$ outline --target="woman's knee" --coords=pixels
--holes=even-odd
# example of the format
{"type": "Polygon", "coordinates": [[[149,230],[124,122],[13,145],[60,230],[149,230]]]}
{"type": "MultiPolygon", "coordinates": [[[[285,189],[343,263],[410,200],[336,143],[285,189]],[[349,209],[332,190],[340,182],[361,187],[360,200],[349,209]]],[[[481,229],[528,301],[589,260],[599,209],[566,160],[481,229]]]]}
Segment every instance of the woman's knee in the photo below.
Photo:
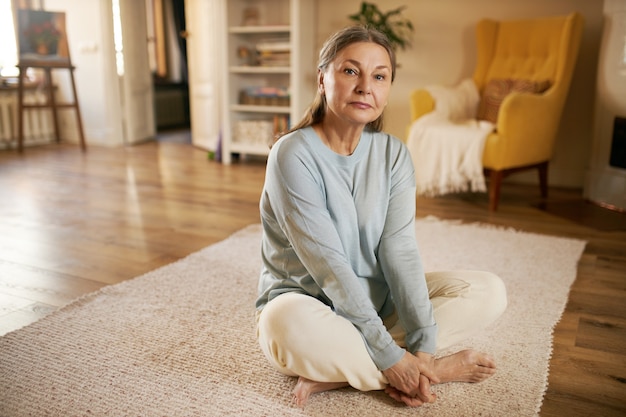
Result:
{"type": "Polygon", "coordinates": [[[299,297],[307,297],[301,294],[289,293],[278,296],[269,302],[257,316],[257,337],[260,347],[264,354],[271,364],[283,374],[294,376],[295,374],[290,366],[290,359],[295,339],[294,335],[298,321],[294,316],[297,316],[302,299],[299,297]]]}
{"type": "Polygon", "coordinates": [[[306,303],[308,296],[296,293],[288,293],[279,296],[272,300],[266,305],[258,316],[257,331],[259,338],[270,339],[278,343],[289,340],[295,329],[301,321],[299,316],[307,317],[307,314],[301,312],[306,303]]]}
{"type": "Polygon", "coordinates": [[[499,313],[498,315],[502,314],[506,308],[508,304],[508,299],[506,287],[503,280],[498,276],[492,273],[489,273],[490,286],[492,294],[491,298],[496,306],[499,313]]]}
{"type": "Polygon", "coordinates": [[[434,277],[441,280],[445,285],[438,285],[445,290],[435,288],[436,292],[445,292],[444,297],[456,296],[471,302],[467,305],[479,309],[473,313],[482,316],[484,320],[489,322],[493,321],[501,315],[505,310],[507,306],[507,294],[505,285],[501,278],[495,274],[490,272],[475,270],[459,270],[446,272],[434,277]]]}
{"type": "Polygon", "coordinates": [[[320,382],[348,382],[354,387],[361,390],[382,389],[384,378],[369,356],[361,335],[351,322],[333,312],[331,308],[315,298],[306,295],[289,293],[278,296],[265,306],[258,318],[258,337],[261,348],[272,365],[282,373],[288,375],[296,375],[320,382]]]}
{"type": "Polygon", "coordinates": [[[505,283],[496,275],[488,272],[469,270],[456,270],[439,275],[443,277],[448,276],[458,289],[454,294],[441,296],[432,300],[436,319],[439,325],[439,331],[437,345],[438,349],[443,349],[468,338],[495,322],[499,318],[506,308],[507,302],[505,283]]]}
{"type": "Polygon", "coordinates": [[[506,287],[502,279],[494,273],[493,272],[478,272],[478,282],[472,284],[480,287],[479,291],[482,297],[485,308],[490,314],[494,320],[500,316],[506,309],[508,303],[506,287]]]}
{"type": "Polygon", "coordinates": [[[258,319],[257,328],[257,335],[263,349],[273,357],[284,356],[288,351],[290,355],[309,355],[312,348],[325,343],[324,333],[330,328],[334,328],[338,325],[349,326],[350,331],[354,327],[346,320],[336,315],[331,308],[313,297],[297,293],[286,293],[275,298],[264,307],[258,319]]]}

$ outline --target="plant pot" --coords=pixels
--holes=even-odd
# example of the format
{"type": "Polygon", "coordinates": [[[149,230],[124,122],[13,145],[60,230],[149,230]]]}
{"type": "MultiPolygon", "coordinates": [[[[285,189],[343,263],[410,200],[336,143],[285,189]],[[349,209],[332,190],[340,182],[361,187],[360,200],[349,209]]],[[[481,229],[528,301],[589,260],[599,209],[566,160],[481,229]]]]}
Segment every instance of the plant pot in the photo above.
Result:
{"type": "Polygon", "coordinates": [[[48,55],[49,53],[49,49],[47,44],[43,43],[38,43],[37,46],[36,50],[37,54],[42,55],[48,55]]]}

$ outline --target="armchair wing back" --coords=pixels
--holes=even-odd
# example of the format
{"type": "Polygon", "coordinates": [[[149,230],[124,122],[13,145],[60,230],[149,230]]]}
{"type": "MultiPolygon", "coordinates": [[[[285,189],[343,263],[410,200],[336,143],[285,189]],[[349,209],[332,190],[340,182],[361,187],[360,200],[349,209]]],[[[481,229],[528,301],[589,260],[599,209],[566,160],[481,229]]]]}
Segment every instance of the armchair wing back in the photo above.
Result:
{"type": "Polygon", "coordinates": [[[548,161],[552,158],[557,131],[573,73],[583,27],[583,17],[576,12],[566,16],[510,21],[481,20],[476,27],[477,47],[477,63],[473,78],[482,95],[490,81],[508,79],[549,83],[549,88],[541,94],[515,93],[508,94],[500,104],[495,132],[487,138],[483,160],[484,167],[497,170],[524,166],[548,161]]]}
{"type": "MultiPolygon", "coordinates": [[[[542,195],[547,196],[547,165],[553,155],[555,140],[574,69],[583,29],[583,16],[575,12],[565,16],[501,21],[485,19],[478,23],[476,29],[477,53],[477,64],[474,71],[473,79],[481,95],[481,110],[489,104],[487,97],[493,86],[503,82],[523,82],[534,86],[543,85],[542,89],[535,91],[527,89],[509,91],[500,97],[495,120],[496,129],[486,138],[482,161],[485,172],[489,174],[490,209],[495,210],[498,203],[500,186],[503,178],[509,174],[523,169],[538,168],[542,195]]],[[[426,90],[422,89],[411,92],[411,115],[414,120],[436,108],[434,100],[426,90]]]]}

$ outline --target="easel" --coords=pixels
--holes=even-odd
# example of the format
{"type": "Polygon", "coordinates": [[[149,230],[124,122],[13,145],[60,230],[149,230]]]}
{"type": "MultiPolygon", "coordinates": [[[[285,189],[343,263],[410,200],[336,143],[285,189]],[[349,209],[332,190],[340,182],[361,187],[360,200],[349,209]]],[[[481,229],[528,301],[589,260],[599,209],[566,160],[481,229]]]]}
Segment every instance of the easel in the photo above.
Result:
{"type": "Polygon", "coordinates": [[[81,149],[85,152],[86,146],[78,101],[73,73],[74,68],[69,61],[58,63],[39,61],[34,60],[32,61],[23,61],[18,64],[19,73],[18,86],[18,151],[23,153],[24,131],[24,111],[28,109],[39,108],[51,108],[52,112],[55,137],[56,141],[60,143],[60,133],[57,108],[74,108],[76,113],[81,149]],[[24,78],[27,68],[39,68],[44,70],[47,90],[47,102],[42,104],[24,104],[24,78]],[[54,86],[52,80],[52,69],[66,69],[70,71],[70,75],[73,98],[73,102],[69,103],[57,103],[54,94],[54,86]]]}
{"type": "MultiPolygon", "coordinates": [[[[47,12],[42,10],[18,9],[17,14],[18,41],[20,57],[17,66],[19,70],[18,87],[18,151],[23,153],[24,141],[24,110],[36,108],[50,108],[52,112],[55,136],[56,141],[60,143],[60,133],[57,108],[73,108],[76,113],[81,149],[86,150],[83,128],[73,72],[75,68],[71,63],[65,28],[65,14],[61,12],[47,12]],[[38,68],[44,70],[47,93],[47,101],[42,104],[24,104],[24,97],[25,84],[24,79],[27,68],[38,68]],[[56,103],[52,74],[52,69],[67,69],[70,73],[73,101],[69,103],[56,103]],[[34,44],[34,40],[28,37],[41,36],[42,32],[48,36],[47,42],[41,44],[41,39],[37,39],[37,48],[34,44]],[[48,46],[55,43],[55,47],[49,55],[48,46]],[[45,46],[44,51],[39,51],[38,46],[45,46]]],[[[42,5],[40,1],[40,9],[42,5]]]]}

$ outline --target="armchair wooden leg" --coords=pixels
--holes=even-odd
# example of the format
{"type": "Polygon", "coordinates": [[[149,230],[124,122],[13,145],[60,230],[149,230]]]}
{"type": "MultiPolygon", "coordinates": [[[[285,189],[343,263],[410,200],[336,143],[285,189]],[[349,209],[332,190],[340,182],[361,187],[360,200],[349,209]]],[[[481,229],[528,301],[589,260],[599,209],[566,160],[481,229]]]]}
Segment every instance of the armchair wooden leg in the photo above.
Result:
{"type": "Polygon", "coordinates": [[[546,162],[539,164],[538,167],[540,187],[541,197],[545,199],[546,197],[547,199],[548,191],[548,163],[546,160],[546,162]]]}
{"type": "Polygon", "coordinates": [[[500,189],[502,181],[504,177],[504,172],[496,170],[490,170],[490,174],[489,176],[490,180],[489,189],[489,211],[496,211],[497,209],[500,196],[500,189]]]}

